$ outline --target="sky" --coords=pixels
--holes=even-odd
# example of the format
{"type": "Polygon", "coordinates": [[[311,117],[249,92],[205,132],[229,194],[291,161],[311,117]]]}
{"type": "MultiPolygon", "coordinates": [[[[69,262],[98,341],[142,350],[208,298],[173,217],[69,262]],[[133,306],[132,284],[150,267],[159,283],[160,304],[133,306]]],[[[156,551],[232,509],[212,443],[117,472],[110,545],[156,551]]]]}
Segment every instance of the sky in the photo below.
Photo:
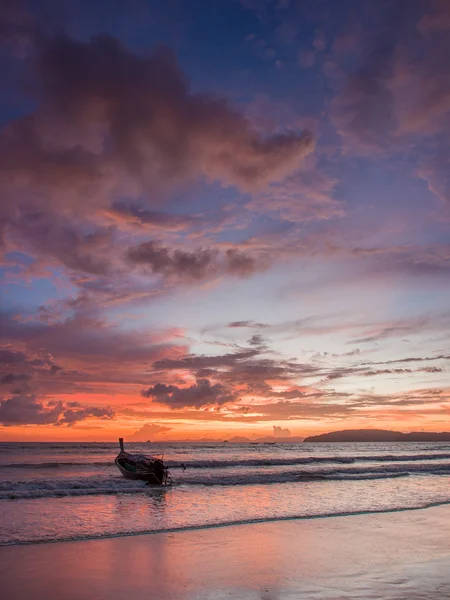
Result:
{"type": "Polygon", "coordinates": [[[295,438],[338,429],[377,428],[410,431],[450,431],[450,3],[446,0],[159,0],[29,0],[0,0],[0,262],[1,284],[0,341],[0,440],[140,440],[227,439],[233,436],[295,438]]]}

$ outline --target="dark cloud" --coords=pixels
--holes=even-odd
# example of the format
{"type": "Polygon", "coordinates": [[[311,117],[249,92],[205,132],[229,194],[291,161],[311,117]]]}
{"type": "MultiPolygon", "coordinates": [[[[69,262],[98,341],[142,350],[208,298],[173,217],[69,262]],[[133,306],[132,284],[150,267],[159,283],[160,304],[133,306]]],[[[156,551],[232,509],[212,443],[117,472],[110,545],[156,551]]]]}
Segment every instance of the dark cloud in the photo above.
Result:
{"type": "MultiPolygon", "coordinates": [[[[421,372],[430,373],[439,373],[444,371],[444,369],[440,367],[425,367],[417,369],[403,368],[371,369],[367,369],[367,367],[361,366],[355,366],[353,367],[340,367],[326,374],[326,380],[332,381],[346,377],[353,376],[371,377],[383,375],[401,375],[421,372]]],[[[379,364],[390,364],[398,362],[408,362],[408,358],[403,361],[392,361],[389,363],[373,363],[374,365],[379,364]]]]}
{"type": "Polygon", "coordinates": [[[27,373],[15,373],[11,372],[5,374],[0,377],[0,383],[5,385],[14,384],[21,382],[27,381],[31,379],[31,375],[27,373]]]}
{"type": "Polygon", "coordinates": [[[61,403],[48,407],[37,401],[36,396],[22,395],[17,395],[5,400],[0,403],[0,422],[4,425],[35,424],[53,424],[57,422],[63,411],[61,403]]]}
{"type": "Polygon", "coordinates": [[[261,335],[259,334],[255,334],[248,340],[248,344],[251,346],[255,346],[260,348],[267,347],[267,343],[265,338],[261,335]]]}
{"type": "MultiPolygon", "coordinates": [[[[250,349],[239,349],[234,352],[215,356],[189,355],[181,359],[156,361],[152,366],[152,372],[157,373],[160,380],[164,377],[167,381],[173,381],[173,371],[184,371],[200,380],[215,381],[222,389],[221,394],[228,398],[227,402],[231,402],[242,396],[255,396],[263,398],[277,398],[290,399],[303,397],[303,392],[291,383],[294,380],[319,374],[319,369],[312,365],[279,359],[265,358],[264,354],[271,351],[263,338],[257,338],[250,340],[255,342],[250,349]],[[290,384],[289,389],[275,391],[272,386],[276,383],[290,384]]],[[[158,384],[149,389],[150,394],[156,398],[158,394],[167,397],[171,389],[171,385],[158,384]]],[[[202,387],[203,392],[207,389],[202,387]]]]}
{"type": "Polygon", "coordinates": [[[104,419],[111,419],[114,415],[114,411],[110,408],[102,408],[82,406],[77,403],[71,403],[68,405],[58,401],[53,401],[45,403],[38,401],[34,395],[16,395],[0,402],[0,423],[6,426],[35,424],[33,425],[43,425],[47,424],[58,425],[72,425],[77,422],[92,417],[104,419]]]}
{"type": "Polygon", "coordinates": [[[444,371],[444,369],[440,367],[436,367],[432,366],[434,367],[425,367],[418,370],[420,371],[428,373],[439,373],[444,371]]]}
{"type": "Polygon", "coordinates": [[[230,249],[225,252],[225,269],[226,273],[232,275],[240,277],[244,277],[252,275],[256,272],[267,269],[267,264],[252,257],[238,250],[230,249]]]}
{"type": "MultiPolygon", "coordinates": [[[[409,357],[398,359],[387,361],[375,362],[370,363],[376,365],[387,365],[401,363],[420,362],[427,361],[446,360],[450,360],[450,355],[438,354],[440,355],[428,357],[409,357]]],[[[367,362],[362,364],[368,364],[367,362]]]]}
{"type": "Polygon", "coordinates": [[[20,351],[16,351],[8,349],[0,349],[0,365],[5,366],[14,366],[19,365],[19,366],[23,365],[27,362],[27,358],[26,354],[20,351]]]}
{"type": "Polygon", "coordinates": [[[410,369],[406,368],[399,368],[397,369],[392,369],[374,370],[362,372],[361,375],[365,377],[377,376],[378,375],[401,374],[408,374],[414,372],[410,369]]]}
{"type": "Polygon", "coordinates": [[[244,349],[231,353],[227,353],[223,355],[210,356],[198,355],[188,355],[182,358],[176,359],[166,359],[155,361],[153,364],[153,370],[176,370],[174,369],[196,371],[205,368],[219,368],[233,366],[258,356],[261,352],[257,349],[244,349]]]}
{"type": "Polygon", "coordinates": [[[135,55],[110,35],[102,34],[82,43],[60,34],[42,41],[37,49],[36,73],[39,89],[39,107],[35,113],[12,124],[2,138],[2,166],[13,178],[50,192],[48,186],[75,186],[58,200],[62,203],[74,200],[72,192],[77,191],[81,203],[104,203],[114,187],[120,184],[114,174],[114,167],[118,168],[118,174],[131,177],[135,191],[145,182],[158,186],[182,179],[194,179],[199,176],[228,185],[235,185],[248,189],[281,178],[298,167],[305,155],[313,149],[311,134],[292,132],[263,138],[245,117],[223,100],[211,95],[192,93],[187,80],[170,50],[159,46],[148,56],[135,55]],[[83,198],[82,190],[95,192],[83,198]]]}
{"type": "Polygon", "coordinates": [[[23,391],[31,389],[29,383],[34,378],[38,377],[53,376],[63,369],[55,362],[51,354],[39,352],[28,355],[21,351],[17,351],[4,348],[0,350],[0,384],[7,385],[16,385],[23,391]]]}
{"type": "MultiPolygon", "coordinates": [[[[2,37],[19,41],[29,28],[27,60],[22,61],[23,78],[30,82],[33,109],[28,115],[9,121],[0,134],[0,177],[1,197],[0,222],[5,248],[25,251],[34,257],[60,263],[71,272],[73,285],[88,288],[91,295],[113,296],[115,301],[133,298],[141,291],[123,257],[130,244],[129,225],[155,227],[162,237],[169,231],[180,232],[190,227],[205,228],[201,216],[171,214],[167,209],[174,194],[201,180],[254,191],[295,171],[314,147],[311,134],[297,130],[267,136],[259,132],[244,114],[214,94],[194,93],[170,49],[158,47],[145,56],[134,53],[107,33],[82,42],[63,34],[51,35],[42,28],[37,35],[36,21],[11,4],[3,16],[2,37]],[[123,289],[122,294],[114,294],[112,288],[123,289]]],[[[159,244],[150,260],[156,272],[197,281],[218,275],[246,277],[267,267],[259,258],[233,248],[219,252],[212,248],[197,250],[169,249],[159,244]]],[[[216,205],[210,227],[217,228],[225,217],[216,205]]],[[[130,253],[141,265],[144,261],[144,247],[130,253]]]]}
{"type": "Polygon", "coordinates": [[[238,398],[237,394],[231,392],[222,384],[213,384],[207,379],[198,379],[196,383],[191,386],[186,388],[182,388],[172,385],[167,385],[158,383],[150,388],[141,392],[141,396],[153,398],[158,403],[167,405],[172,408],[194,407],[198,409],[207,406],[219,406],[236,401],[238,398]]]}
{"type": "Polygon", "coordinates": [[[109,407],[105,408],[85,406],[75,402],[69,404],[70,408],[65,408],[55,425],[66,425],[70,426],[78,422],[92,417],[102,419],[111,419],[116,415],[113,409],[109,407]]]}
{"type": "MultiPolygon", "coordinates": [[[[408,418],[412,415],[422,417],[429,415],[448,415],[450,410],[450,390],[432,389],[423,389],[396,394],[354,393],[345,393],[332,390],[310,390],[298,393],[299,401],[278,400],[273,402],[252,402],[248,404],[231,404],[224,410],[200,410],[195,413],[195,419],[201,421],[219,422],[262,423],[277,421],[307,420],[316,421],[323,419],[330,420],[346,420],[353,417],[365,420],[372,419],[377,421],[408,418]]],[[[126,408],[123,413],[135,417],[165,419],[192,419],[192,412],[191,408],[159,410],[152,406],[151,413],[140,405],[138,409],[126,408]]],[[[273,400],[278,397],[274,393],[273,400]]]]}
{"type": "Polygon", "coordinates": [[[209,250],[200,250],[193,252],[188,252],[177,249],[171,252],[167,248],[161,247],[153,242],[146,242],[128,251],[127,257],[130,262],[135,264],[148,266],[155,273],[159,273],[168,277],[172,276],[189,279],[199,280],[215,276],[217,272],[217,252],[209,250]]]}
{"type": "Polygon", "coordinates": [[[113,227],[102,227],[69,221],[66,217],[53,213],[37,210],[18,212],[10,222],[10,236],[24,237],[23,248],[42,257],[48,257],[61,263],[69,269],[82,273],[86,273],[98,275],[109,274],[112,267],[111,255],[113,247],[113,238],[115,231],[113,227]]]}
{"type": "Polygon", "coordinates": [[[222,254],[217,250],[210,250],[201,249],[190,252],[178,249],[173,250],[159,245],[151,241],[143,243],[136,247],[129,249],[127,256],[128,261],[134,264],[149,267],[152,272],[164,275],[165,277],[189,280],[197,280],[210,279],[223,274],[242,277],[249,276],[268,267],[266,264],[237,250],[228,250],[222,254]]]}
{"type": "Polygon", "coordinates": [[[269,327],[269,325],[263,323],[259,323],[251,320],[248,320],[244,321],[237,321],[231,322],[226,325],[226,327],[231,328],[262,328],[269,327]]]}
{"type": "MultiPolygon", "coordinates": [[[[232,389],[239,389],[242,394],[253,394],[264,397],[277,397],[278,393],[273,391],[269,382],[278,381],[283,382],[302,377],[314,375],[320,370],[315,366],[282,360],[264,358],[259,355],[267,351],[267,346],[259,346],[252,350],[244,350],[219,356],[188,356],[183,359],[158,361],[153,364],[153,369],[167,371],[176,370],[185,370],[190,373],[215,379],[232,389]]],[[[299,392],[295,392],[295,397],[299,397],[299,392]]]]}

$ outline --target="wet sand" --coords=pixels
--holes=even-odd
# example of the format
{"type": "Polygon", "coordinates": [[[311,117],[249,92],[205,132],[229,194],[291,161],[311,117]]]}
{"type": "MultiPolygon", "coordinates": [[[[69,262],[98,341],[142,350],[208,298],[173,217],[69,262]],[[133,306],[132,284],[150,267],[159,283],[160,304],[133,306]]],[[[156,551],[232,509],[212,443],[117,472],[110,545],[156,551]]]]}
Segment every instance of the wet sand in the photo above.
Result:
{"type": "Polygon", "coordinates": [[[323,599],[446,600],[450,597],[450,505],[422,510],[342,517],[263,523],[199,530],[108,539],[8,547],[0,547],[0,589],[5,600],[98,599],[218,600],[231,598],[241,600],[323,599]]]}

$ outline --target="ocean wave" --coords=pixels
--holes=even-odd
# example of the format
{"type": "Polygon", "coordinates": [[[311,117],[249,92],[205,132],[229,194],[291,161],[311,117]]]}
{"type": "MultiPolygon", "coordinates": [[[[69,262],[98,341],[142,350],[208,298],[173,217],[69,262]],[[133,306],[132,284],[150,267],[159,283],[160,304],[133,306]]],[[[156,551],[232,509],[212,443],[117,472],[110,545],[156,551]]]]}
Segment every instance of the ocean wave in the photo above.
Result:
{"type": "Polygon", "coordinates": [[[109,478],[86,477],[74,479],[57,479],[53,480],[45,479],[37,479],[20,482],[11,482],[5,481],[0,483],[0,499],[43,498],[53,498],[71,496],[100,495],[109,495],[142,493],[151,489],[142,481],[131,481],[119,477],[115,478],[109,478]]]}
{"type": "MultiPolygon", "coordinates": [[[[332,463],[341,464],[354,464],[360,462],[417,462],[421,461],[450,460],[450,453],[423,453],[419,454],[394,455],[396,454],[348,456],[305,456],[288,458],[284,457],[269,457],[223,460],[210,459],[196,460],[166,460],[165,462],[169,468],[175,468],[182,463],[189,469],[217,469],[235,467],[295,466],[332,463]]],[[[109,460],[89,461],[51,461],[38,463],[28,462],[17,462],[0,464],[0,469],[51,469],[81,467],[107,467],[114,464],[114,458],[109,460]]]]}
{"type": "Polygon", "coordinates": [[[87,535],[62,536],[50,539],[36,538],[6,541],[0,541],[0,546],[10,546],[36,544],[43,544],[100,539],[110,539],[167,533],[172,533],[186,531],[194,531],[223,528],[225,527],[300,520],[311,520],[341,517],[355,517],[376,514],[390,514],[422,510],[450,505],[450,498],[435,501],[419,502],[415,505],[401,506],[389,506],[382,508],[375,508],[364,510],[342,511],[335,511],[313,514],[300,514],[268,516],[259,518],[227,520],[201,524],[185,525],[164,528],[144,529],[130,531],[110,532],[87,535]]]}
{"type": "MultiPolygon", "coordinates": [[[[265,472],[259,471],[211,473],[205,473],[200,476],[185,474],[176,479],[175,485],[194,486],[230,486],[278,484],[301,482],[373,480],[418,475],[450,475],[450,464],[442,465],[426,465],[414,464],[377,466],[363,468],[359,467],[349,467],[337,469],[293,470],[280,472],[274,471],[265,472]]],[[[88,476],[80,478],[43,478],[24,481],[0,481],[0,499],[12,499],[96,495],[109,495],[147,493],[156,488],[141,481],[132,481],[119,477],[109,477],[88,476]]]]}
{"type": "Polygon", "coordinates": [[[251,485],[281,483],[290,483],[302,481],[322,481],[376,479],[396,477],[403,477],[411,475],[450,475],[450,464],[435,464],[429,465],[413,463],[409,464],[390,465],[367,467],[352,466],[343,468],[332,468],[309,470],[292,470],[280,472],[273,471],[269,472],[256,471],[210,474],[206,474],[201,477],[186,475],[179,479],[181,483],[192,485],[251,485]]]}
{"type": "MultiPolygon", "coordinates": [[[[307,456],[287,458],[286,457],[274,458],[264,458],[266,457],[237,460],[200,460],[184,461],[184,465],[188,468],[215,468],[255,466],[288,466],[331,463],[346,464],[353,464],[359,462],[410,462],[430,460],[450,460],[450,453],[430,454],[421,454],[395,455],[394,454],[380,455],[340,456],[307,456]]],[[[170,467],[176,463],[170,460],[166,463],[170,467]]]]}
{"type": "Polygon", "coordinates": [[[114,459],[109,461],[68,461],[56,461],[36,463],[20,463],[20,462],[0,464],[0,469],[55,469],[77,467],[105,467],[114,465],[114,459]]]}

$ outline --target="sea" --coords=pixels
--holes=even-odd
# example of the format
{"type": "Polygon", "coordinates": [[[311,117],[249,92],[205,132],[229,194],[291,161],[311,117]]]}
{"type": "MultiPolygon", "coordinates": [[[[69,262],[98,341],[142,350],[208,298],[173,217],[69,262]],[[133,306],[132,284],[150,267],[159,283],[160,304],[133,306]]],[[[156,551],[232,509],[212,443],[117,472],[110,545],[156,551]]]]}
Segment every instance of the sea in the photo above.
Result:
{"type": "Polygon", "coordinates": [[[0,544],[9,545],[110,537],[292,519],[330,518],[334,516],[410,510],[450,503],[450,443],[278,443],[274,444],[196,443],[133,443],[126,446],[128,452],[162,455],[171,472],[172,486],[154,487],[143,482],[124,479],[113,462],[119,448],[117,443],[0,443],[0,544]]]}

